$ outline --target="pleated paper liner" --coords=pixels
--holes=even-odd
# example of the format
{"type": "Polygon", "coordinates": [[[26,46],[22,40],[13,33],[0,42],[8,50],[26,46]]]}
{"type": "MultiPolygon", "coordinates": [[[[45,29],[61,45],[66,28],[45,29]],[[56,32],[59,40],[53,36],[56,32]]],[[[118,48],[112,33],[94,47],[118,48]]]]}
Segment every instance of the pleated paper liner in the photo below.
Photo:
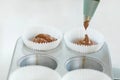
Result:
{"type": "Polygon", "coordinates": [[[34,50],[50,50],[55,48],[59,45],[61,41],[63,36],[61,32],[62,31],[60,31],[57,29],[53,27],[42,27],[36,26],[34,27],[30,27],[29,29],[25,30],[23,35],[22,38],[25,45],[29,48],[30,48],[34,50]],[[51,36],[52,37],[56,38],[56,40],[51,42],[43,43],[37,43],[32,41],[31,39],[37,35],[39,34],[47,34],[51,36]]]}
{"type": "Polygon", "coordinates": [[[82,28],[75,28],[77,29],[73,29],[65,33],[64,38],[66,44],[68,48],[69,48],[75,51],[80,52],[80,54],[86,54],[96,52],[101,49],[104,44],[105,40],[103,35],[99,32],[94,29],[88,29],[87,32],[84,32],[86,31],[82,28]],[[79,45],[74,43],[74,40],[77,39],[84,39],[86,33],[88,34],[88,35],[90,39],[91,40],[95,42],[97,44],[91,45],[79,45]]]}

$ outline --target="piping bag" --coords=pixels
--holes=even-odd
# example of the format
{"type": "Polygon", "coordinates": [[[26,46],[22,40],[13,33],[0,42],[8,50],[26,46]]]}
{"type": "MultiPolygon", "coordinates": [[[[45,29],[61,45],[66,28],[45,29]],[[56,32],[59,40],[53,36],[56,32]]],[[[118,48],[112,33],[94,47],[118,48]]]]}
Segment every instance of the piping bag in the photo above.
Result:
{"type": "Polygon", "coordinates": [[[100,1],[101,0],[84,0],[84,8],[83,6],[84,10],[83,8],[84,12],[84,26],[86,30],[88,26],[90,21],[94,14],[98,5],[100,1]]]}

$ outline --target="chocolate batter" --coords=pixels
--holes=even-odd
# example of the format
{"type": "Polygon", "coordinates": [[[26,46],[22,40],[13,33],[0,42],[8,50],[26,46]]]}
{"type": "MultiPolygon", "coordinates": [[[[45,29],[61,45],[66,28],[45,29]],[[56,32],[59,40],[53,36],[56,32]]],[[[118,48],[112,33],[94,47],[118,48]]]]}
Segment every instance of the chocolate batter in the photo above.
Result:
{"type": "MultiPolygon", "coordinates": [[[[76,40],[75,43],[81,45],[94,45],[96,43],[91,40],[90,39],[87,34],[85,34],[85,38],[82,40],[76,40]]],[[[85,30],[88,28],[89,24],[89,20],[85,20],[87,21],[84,21],[84,26],[85,30]]]]}
{"type": "Polygon", "coordinates": [[[84,39],[77,39],[72,42],[79,45],[95,45],[97,43],[89,39],[88,35],[86,34],[84,39]]]}
{"type": "Polygon", "coordinates": [[[58,40],[56,38],[49,36],[51,35],[45,34],[39,34],[37,35],[33,38],[32,39],[33,42],[40,43],[45,43],[52,42],[58,40]]]}
{"type": "MultiPolygon", "coordinates": [[[[86,34],[85,33],[85,38],[83,39],[77,39],[72,42],[79,45],[95,45],[97,43],[91,40],[90,39],[88,35],[86,34]]],[[[85,30],[88,28],[89,24],[89,20],[85,20],[87,21],[84,21],[84,26],[85,30]]]]}
{"type": "Polygon", "coordinates": [[[89,20],[85,20],[87,21],[84,21],[84,26],[85,30],[88,28],[89,24],[89,20]]]}

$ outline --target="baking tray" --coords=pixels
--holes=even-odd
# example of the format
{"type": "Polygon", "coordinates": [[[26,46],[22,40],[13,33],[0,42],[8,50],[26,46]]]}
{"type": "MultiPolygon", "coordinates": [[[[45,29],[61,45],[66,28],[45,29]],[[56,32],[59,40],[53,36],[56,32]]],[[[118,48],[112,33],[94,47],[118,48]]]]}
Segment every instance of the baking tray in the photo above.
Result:
{"type": "Polygon", "coordinates": [[[79,54],[81,53],[73,51],[65,46],[64,41],[62,42],[61,43],[58,47],[52,50],[46,51],[39,51],[30,49],[24,45],[24,44],[21,37],[17,40],[13,54],[11,63],[8,75],[8,79],[9,77],[9,75],[15,70],[22,67],[30,65],[40,65],[49,67],[55,70],[62,76],[68,72],[75,69],[84,68],[88,68],[97,70],[101,71],[105,73],[109,76],[112,77],[112,76],[111,69],[112,71],[111,64],[111,60],[109,55],[109,51],[106,42],[104,45],[98,52],[92,53],[85,56],[79,54]],[[82,61],[83,61],[84,57],[86,58],[86,64],[84,65],[82,61]]]}

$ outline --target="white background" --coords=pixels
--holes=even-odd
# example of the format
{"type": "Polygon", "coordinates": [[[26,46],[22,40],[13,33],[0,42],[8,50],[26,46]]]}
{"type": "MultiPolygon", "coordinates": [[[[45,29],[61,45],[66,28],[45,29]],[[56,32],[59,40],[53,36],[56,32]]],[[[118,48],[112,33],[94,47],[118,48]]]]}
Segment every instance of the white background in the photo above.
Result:
{"type": "MultiPolygon", "coordinates": [[[[22,33],[24,28],[27,28],[28,25],[37,25],[44,26],[42,25],[53,26],[58,28],[63,32],[69,30],[74,27],[78,27],[82,26],[83,18],[83,13],[82,8],[83,4],[82,0],[0,0],[0,80],[6,80],[6,78],[10,63],[13,52],[15,45],[16,40],[20,37],[22,33]]],[[[101,0],[101,2],[98,7],[98,8],[90,24],[90,27],[94,28],[101,32],[104,35],[109,46],[110,51],[111,55],[112,61],[113,66],[116,67],[120,68],[120,23],[120,0],[101,0]]]]}

